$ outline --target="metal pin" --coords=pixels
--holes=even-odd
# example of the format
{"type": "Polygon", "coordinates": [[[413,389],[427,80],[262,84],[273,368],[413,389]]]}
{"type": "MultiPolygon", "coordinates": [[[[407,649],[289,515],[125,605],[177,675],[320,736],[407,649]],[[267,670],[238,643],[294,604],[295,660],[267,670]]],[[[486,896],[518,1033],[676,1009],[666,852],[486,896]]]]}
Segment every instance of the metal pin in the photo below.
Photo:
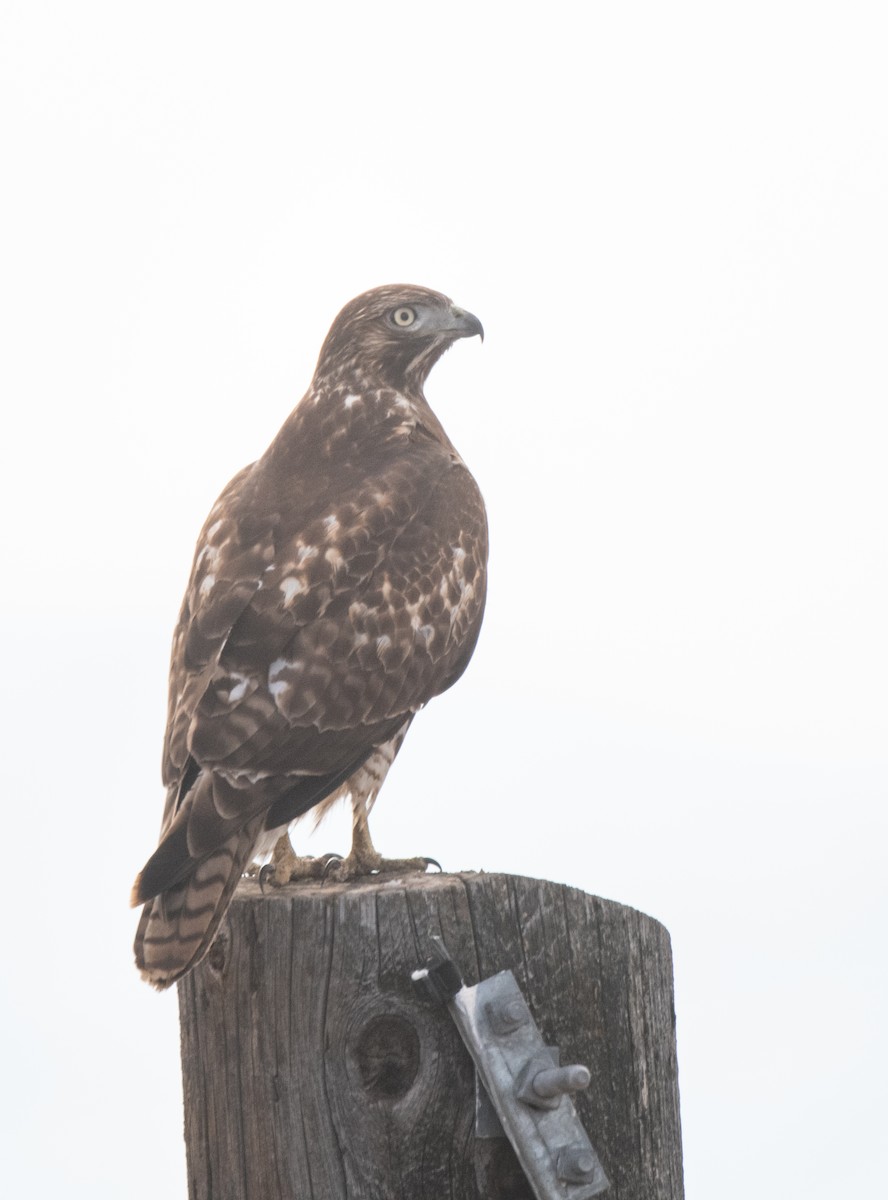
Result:
{"type": "Polygon", "coordinates": [[[582,1065],[559,1066],[539,1071],[533,1078],[532,1087],[537,1096],[548,1099],[567,1093],[574,1093],[588,1087],[591,1080],[591,1074],[588,1068],[582,1065]]]}
{"type": "Polygon", "coordinates": [[[591,1074],[584,1065],[553,1066],[544,1053],[533,1057],[519,1074],[516,1083],[516,1094],[518,1099],[534,1108],[554,1110],[558,1108],[564,1095],[581,1090],[589,1085],[591,1074]]]}

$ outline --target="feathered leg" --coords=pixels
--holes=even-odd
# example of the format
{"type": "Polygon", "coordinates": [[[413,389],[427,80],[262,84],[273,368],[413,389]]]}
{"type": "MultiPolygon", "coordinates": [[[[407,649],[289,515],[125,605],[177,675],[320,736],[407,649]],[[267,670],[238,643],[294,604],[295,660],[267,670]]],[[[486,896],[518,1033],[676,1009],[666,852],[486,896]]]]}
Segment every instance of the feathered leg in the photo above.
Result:
{"type": "Polygon", "coordinates": [[[288,832],[284,832],[275,845],[271,860],[260,878],[277,885],[301,879],[324,878],[348,880],[379,873],[425,872],[429,865],[439,865],[434,859],[423,857],[384,859],[374,847],[369,830],[368,816],[379,790],[400,747],[410,723],[409,719],[389,741],[378,747],[363,764],[337,789],[312,810],[317,827],[334,803],[346,796],[350,796],[353,812],[353,830],[351,850],[346,858],[337,860],[335,855],[326,855],[316,859],[299,857],[293,851],[288,832]]]}
{"type": "Polygon", "coordinates": [[[344,789],[350,793],[353,811],[353,828],[352,845],[348,856],[339,862],[330,864],[326,874],[341,881],[379,873],[425,872],[429,865],[440,866],[434,859],[423,857],[384,859],[374,847],[369,830],[369,814],[388,771],[402,743],[409,724],[404,725],[390,741],[379,747],[349,779],[344,789]]]}
{"type": "Polygon", "coordinates": [[[391,859],[383,858],[373,844],[369,829],[368,815],[373,800],[368,804],[364,796],[353,794],[353,833],[351,850],[345,859],[329,864],[328,876],[341,880],[348,880],[379,873],[425,872],[430,865],[441,866],[434,859],[426,857],[391,859]]]}

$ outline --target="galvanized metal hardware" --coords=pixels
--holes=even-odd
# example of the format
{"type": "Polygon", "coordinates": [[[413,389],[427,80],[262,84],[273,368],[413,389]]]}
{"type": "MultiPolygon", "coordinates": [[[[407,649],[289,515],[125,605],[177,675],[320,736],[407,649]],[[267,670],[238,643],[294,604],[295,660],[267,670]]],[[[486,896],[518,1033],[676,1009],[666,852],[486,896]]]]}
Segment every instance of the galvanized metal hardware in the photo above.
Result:
{"type": "Polygon", "coordinates": [[[525,1103],[535,1108],[555,1110],[560,1106],[562,1096],[585,1089],[589,1085],[591,1078],[590,1072],[585,1066],[577,1065],[563,1067],[551,1065],[548,1059],[541,1055],[528,1062],[516,1082],[517,1096],[525,1103]]]}
{"type": "Polygon", "coordinates": [[[538,1200],[590,1200],[610,1187],[608,1178],[578,1117],[570,1095],[588,1086],[592,1075],[582,1064],[561,1066],[557,1048],[547,1047],[511,971],[502,972],[472,987],[463,986],[456,964],[446,957],[412,973],[416,989],[427,998],[446,1005],[476,1065],[476,1137],[508,1137],[538,1200]]]}

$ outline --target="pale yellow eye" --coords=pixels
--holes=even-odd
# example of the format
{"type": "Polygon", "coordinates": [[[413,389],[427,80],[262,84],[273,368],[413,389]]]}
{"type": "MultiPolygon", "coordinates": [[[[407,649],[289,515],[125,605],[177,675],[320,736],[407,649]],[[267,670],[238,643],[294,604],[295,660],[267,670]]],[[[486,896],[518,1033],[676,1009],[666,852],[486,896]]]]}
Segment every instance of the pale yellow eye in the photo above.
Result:
{"type": "Polygon", "coordinates": [[[416,313],[411,307],[398,307],[392,314],[391,318],[394,324],[401,328],[406,328],[412,325],[416,318],[416,313]]]}

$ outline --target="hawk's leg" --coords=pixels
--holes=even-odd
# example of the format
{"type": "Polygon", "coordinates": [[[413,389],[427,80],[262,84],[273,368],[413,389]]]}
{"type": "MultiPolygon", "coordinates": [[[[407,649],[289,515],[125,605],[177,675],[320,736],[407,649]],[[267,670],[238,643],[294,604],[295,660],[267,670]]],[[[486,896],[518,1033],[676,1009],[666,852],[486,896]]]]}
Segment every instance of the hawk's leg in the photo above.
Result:
{"type": "Polygon", "coordinates": [[[263,868],[259,879],[281,885],[292,880],[328,878],[343,881],[381,873],[425,872],[429,865],[440,866],[434,859],[423,857],[385,860],[375,849],[369,832],[368,815],[388,770],[400,747],[410,722],[408,719],[391,739],[377,748],[341,787],[324,798],[313,810],[316,828],[338,800],[349,796],[353,813],[353,830],[351,850],[345,860],[336,855],[325,855],[320,858],[302,858],[295,855],[288,834],[284,833],[275,845],[269,864],[263,868]]]}
{"type": "Polygon", "coordinates": [[[353,834],[351,850],[346,858],[338,862],[330,860],[325,871],[326,876],[339,880],[348,880],[379,873],[425,872],[430,865],[440,866],[435,860],[425,857],[390,859],[383,858],[374,847],[369,830],[367,805],[362,797],[354,796],[353,801],[353,834]]]}
{"type": "Polygon", "coordinates": [[[332,860],[339,860],[337,855],[327,855],[317,858],[309,856],[298,856],[294,851],[288,830],[285,830],[274,845],[270,861],[257,872],[260,883],[282,886],[291,881],[310,879],[323,879],[332,860]]]}

